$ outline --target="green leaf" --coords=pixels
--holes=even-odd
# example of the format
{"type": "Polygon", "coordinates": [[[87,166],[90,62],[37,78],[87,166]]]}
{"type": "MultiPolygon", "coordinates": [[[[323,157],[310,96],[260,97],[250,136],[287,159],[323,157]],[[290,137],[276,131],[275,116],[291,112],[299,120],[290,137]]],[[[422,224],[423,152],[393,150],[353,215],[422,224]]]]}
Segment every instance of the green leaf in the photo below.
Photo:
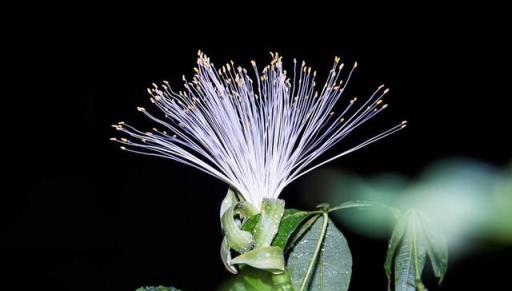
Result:
{"type": "Polygon", "coordinates": [[[391,288],[391,278],[393,262],[396,252],[405,233],[408,225],[408,221],[410,213],[408,212],[401,216],[396,225],[393,231],[391,238],[389,242],[384,266],[386,274],[388,281],[388,290],[392,289],[391,288]]]}
{"type": "Polygon", "coordinates": [[[347,290],[350,282],[352,263],[352,257],[346,240],[343,235],[325,213],[321,219],[316,217],[310,219],[313,223],[310,229],[307,223],[302,227],[307,227],[291,251],[288,260],[288,269],[295,291],[314,290],[347,290]]]}
{"type": "Polygon", "coordinates": [[[259,269],[266,270],[272,272],[280,272],[284,271],[285,267],[284,257],[282,249],[278,247],[267,246],[265,247],[259,247],[252,250],[244,253],[235,258],[230,262],[233,264],[245,264],[259,269]]]}
{"type": "Polygon", "coordinates": [[[439,284],[441,284],[443,280],[447,270],[448,262],[448,248],[447,243],[445,239],[441,233],[435,228],[427,216],[422,213],[419,213],[419,217],[421,218],[421,225],[424,231],[424,235],[426,238],[426,248],[436,277],[439,278],[439,284]]]}
{"type": "Polygon", "coordinates": [[[425,265],[426,255],[425,240],[419,223],[417,214],[415,211],[411,211],[409,217],[406,231],[398,251],[395,261],[395,291],[406,291],[425,290],[423,285],[421,282],[421,274],[425,265]]]}
{"type": "Polygon", "coordinates": [[[277,246],[285,249],[288,241],[297,228],[305,219],[311,215],[310,212],[295,210],[297,209],[286,209],[280,224],[277,234],[274,239],[272,243],[273,246],[277,246]]]}
{"type": "Polygon", "coordinates": [[[316,214],[312,216],[312,217],[308,219],[298,227],[297,228],[295,232],[290,236],[289,240],[286,245],[285,249],[285,253],[288,253],[302,238],[310,229],[312,226],[318,219],[322,215],[316,214]]]}
{"type": "Polygon", "coordinates": [[[394,261],[394,279],[395,291],[405,291],[426,290],[421,280],[423,269],[428,255],[432,264],[436,277],[440,278],[441,282],[447,270],[448,256],[448,250],[446,242],[444,238],[433,226],[428,219],[423,213],[416,210],[409,210],[402,215],[396,225],[389,243],[385,266],[386,274],[388,278],[388,289],[390,289],[390,284],[391,268],[394,261]]]}
{"type": "Polygon", "coordinates": [[[254,230],[254,238],[256,242],[256,248],[261,247],[265,247],[270,246],[278,230],[284,211],[285,204],[284,200],[278,199],[271,199],[267,198],[263,199],[260,219],[259,220],[254,230]]]}
{"type": "MultiPolygon", "coordinates": [[[[307,211],[302,211],[294,209],[285,209],[283,216],[279,225],[278,231],[271,245],[280,247],[284,249],[287,245],[288,242],[298,228],[304,221],[306,219],[312,215],[312,213],[307,211]]],[[[248,218],[242,226],[242,230],[254,233],[255,228],[259,221],[262,215],[258,214],[248,218]]]]}
{"type": "Polygon", "coordinates": [[[158,287],[141,287],[136,289],[136,291],[180,291],[182,290],[172,287],[156,286],[158,287]]]}

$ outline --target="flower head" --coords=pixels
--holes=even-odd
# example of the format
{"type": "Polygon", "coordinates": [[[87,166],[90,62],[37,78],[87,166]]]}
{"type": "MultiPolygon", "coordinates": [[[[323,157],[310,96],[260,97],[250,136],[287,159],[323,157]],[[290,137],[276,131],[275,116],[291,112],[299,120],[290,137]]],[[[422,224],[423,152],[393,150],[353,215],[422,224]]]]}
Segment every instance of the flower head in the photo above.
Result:
{"type": "Polygon", "coordinates": [[[207,173],[227,183],[241,194],[243,198],[259,209],[263,197],[277,198],[285,187],[299,177],[324,164],[376,141],[405,127],[405,121],[343,152],[319,162],[318,158],[331,147],[349,135],[352,131],[387,107],[381,100],[388,90],[381,86],[359,105],[354,98],[344,101],[342,95],[357,63],[344,74],[343,65],[337,56],[324,85],[317,89],[316,72],[304,63],[293,62],[293,73],[289,76],[283,66],[282,57],[272,52],[271,63],[259,71],[255,62],[251,60],[252,72],[231,62],[217,69],[207,56],[200,52],[192,81],[185,80],[184,91],[175,92],[166,81],[149,89],[150,99],[164,115],[160,118],[140,107],[138,109],[162,128],[146,132],[141,131],[123,122],[113,125],[116,129],[125,133],[128,138],[111,138],[123,144],[122,149],[133,152],[167,158],[189,165],[207,173]],[[342,110],[335,112],[334,107],[338,100],[347,102],[342,110]]]}

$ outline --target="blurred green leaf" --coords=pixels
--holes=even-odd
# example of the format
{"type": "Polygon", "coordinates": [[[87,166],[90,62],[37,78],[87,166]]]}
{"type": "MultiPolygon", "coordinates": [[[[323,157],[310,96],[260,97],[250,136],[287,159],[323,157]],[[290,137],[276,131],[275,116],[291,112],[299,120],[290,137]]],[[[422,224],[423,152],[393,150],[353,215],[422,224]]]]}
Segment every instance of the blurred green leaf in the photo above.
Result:
{"type": "Polygon", "coordinates": [[[156,286],[158,287],[141,287],[136,289],[136,291],[180,291],[182,290],[172,287],[156,286]]]}
{"type": "Polygon", "coordinates": [[[511,167],[499,176],[495,183],[494,190],[494,196],[496,207],[492,222],[488,230],[492,232],[492,236],[501,242],[512,243],[512,167],[511,167]]]}
{"type": "Polygon", "coordinates": [[[309,220],[314,222],[311,227],[306,223],[302,228],[307,227],[291,251],[288,260],[288,268],[295,291],[312,290],[347,290],[350,282],[352,263],[352,257],[346,240],[342,234],[327,216],[323,214],[322,218],[313,217],[309,220]]]}
{"type": "MultiPolygon", "coordinates": [[[[412,179],[390,173],[383,173],[375,176],[362,178],[348,173],[330,171],[324,171],[318,179],[323,183],[314,183],[321,193],[326,193],[325,202],[332,204],[339,204],[341,197],[345,200],[368,200],[404,209],[420,209],[439,225],[443,227],[452,249],[461,253],[477,240],[469,239],[469,237],[486,235],[504,242],[512,242],[512,224],[509,223],[512,211],[507,201],[512,201],[512,193],[509,189],[509,195],[499,194],[489,196],[495,186],[498,172],[496,168],[487,164],[472,160],[464,159],[449,159],[435,162],[424,169],[416,178],[412,179]],[[497,198],[498,204],[491,198],[497,198]]],[[[339,212],[333,213],[333,217],[354,230],[365,235],[375,237],[387,237],[395,220],[387,209],[376,207],[363,212],[339,212]]],[[[501,184],[502,189],[506,188],[505,184],[501,184]]]]}
{"type": "Polygon", "coordinates": [[[396,205],[396,201],[407,185],[405,178],[401,176],[388,174],[362,179],[364,178],[346,173],[340,173],[330,172],[327,176],[323,178],[328,186],[322,186],[321,191],[324,192],[328,203],[339,206],[333,207],[331,211],[333,219],[340,222],[355,231],[371,237],[377,237],[382,238],[387,237],[395,220],[396,213],[391,207],[382,207],[385,205],[396,205]],[[363,207],[364,211],[351,212],[335,211],[339,209],[347,209],[354,207],[363,207]],[[347,200],[352,200],[348,202],[340,201],[340,199],[347,200]]]}

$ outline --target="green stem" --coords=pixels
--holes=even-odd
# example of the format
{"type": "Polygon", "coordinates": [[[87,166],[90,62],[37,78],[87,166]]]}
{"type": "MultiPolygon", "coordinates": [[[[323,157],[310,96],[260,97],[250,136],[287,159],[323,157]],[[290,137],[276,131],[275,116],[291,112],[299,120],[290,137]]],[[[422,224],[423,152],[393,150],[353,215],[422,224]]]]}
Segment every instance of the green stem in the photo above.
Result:
{"type": "Polygon", "coordinates": [[[320,252],[324,237],[325,237],[326,232],[328,224],[328,212],[324,211],[323,212],[323,223],[321,232],[313,257],[308,266],[308,267],[307,271],[303,280],[299,291],[303,291],[306,290],[307,284],[308,283],[315,264],[318,256],[320,252]]]}
{"type": "Polygon", "coordinates": [[[324,212],[324,210],[315,210],[311,211],[307,211],[308,213],[312,215],[315,214],[323,214],[324,212]]]}
{"type": "Polygon", "coordinates": [[[351,202],[347,202],[335,207],[329,209],[328,212],[332,212],[334,211],[352,208],[361,208],[374,207],[378,207],[383,208],[388,210],[392,213],[395,218],[398,218],[400,211],[397,209],[391,206],[376,202],[370,201],[354,201],[353,203],[351,202]]]}
{"type": "Polygon", "coordinates": [[[369,207],[376,206],[376,204],[372,204],[369,203],[367,204],[348,205],[342,205],[335,207],[329,209],[328,212],[331,212],[344,209],[354,208],[369,207]]]}
{"type": "Polygon", "coordinates": [[[288,272],[285,270],[284,272],[276,274],[272,274],[272,280],[277,291],[293,291],[293,286],[288,272]]]}

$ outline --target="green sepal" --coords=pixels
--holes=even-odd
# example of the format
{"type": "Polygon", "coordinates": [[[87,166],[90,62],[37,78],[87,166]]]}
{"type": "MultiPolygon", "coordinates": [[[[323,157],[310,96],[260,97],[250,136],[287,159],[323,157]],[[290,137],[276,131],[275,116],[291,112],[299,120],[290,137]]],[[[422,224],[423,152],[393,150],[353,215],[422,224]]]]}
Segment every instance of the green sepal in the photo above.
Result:
{"type": "MultiPolygon", "coordinates": [[[[230,249],[227,240],[225,236],[222,241],[220,249],[220,253],[221,259],[225,267],[230,273],[234,274],[238,273],[237,269],[230,263],[232,258],[230,249]]],[[[224,226],[222,222],[222,218],[224,214],[227,210],[235,205],[239,202],[235,190],[229,188],[227,193],[221,204],[220,211],[221,227],[224,232],[224,226]]]]}
{"type": "Polygon", "coordinates": [[[270,246],[275,236],[278,231],[282,216],[283,216],[285,204],[284,200],[279,199],[275,199],[265,198],[262,203],[261,216],[258,222],[255,227],[254,232],[254,237],[256,244],[256,248],[261,247],[266,247],[270,246]]]}
{"type": "Polygon", "coordinates": [[[242,218],[246,218],[251,217],[257,214],[258,214],[258,210],[251,204],[245,201],[241,201],[239,202],[238,202],[235,208],[236,213],[240,215],[242,218]]]}
{"type": "Polygon", "coordinates": [[[236,269],[231,264],[231,255],[230,248],[242,253],[251,249],[255,244],[254,239],[251,233],[240,229],[241,224],[243,219],[253,216],[258,213],[257,209],[250,204],[244,201],[240,201],[236,192],[236,191],[230,188],[222,202],[220,208],[221,226],[224,232],[224,239],[222,243],[220,252],[222,261],[226,267],[226,269],[232,273],[236,274],[236,269]]]}
{"type": "Polygon", "coordinates": [[[239,199],[237,198],[236,191],[231,188],[229,188],[227,193],[221,204],[220,211],[220,219],[222,219],[222,217],[227,210],[231,207],[235,205],[239,202],[239,199]]]}
{"type": "Polygon", "coordinates": [[[242,201],[238,198],[239,196],[236,191],[231,188],[229,188],[227,193],[221,204],[220,211],[220,216],[221,220],[225,212],[231,207],[236,206],[236,213],[242,217],[247,218],[258,214],[258,210],[252,205],[246,201],[242,201]]]}
{"type": "Polygon", "coordinates": [[[233,249],[240,253],[246,252],[253,248],[255,242],[252,234],[251,233],[240,229],[239,224],[235,220],[235,210],[238,204],[232,206],[225,211],[221,219],[221,222],[224,230],[224,234],[227,241],[228,246],[233,249]]]}
{"type": "Polygon", "coordinates": [[[235,258],[230,262],[233,264],[245,264],[253,267],[259,269],[265,270],[274,273],[284,272],[285,268],[285,262],[283,252],[281,248],[277,247],[269,246],[264,247],[259,247],[252,250],[244,253],[235,258]]]}
{"type": "Polygon", "coordinates": [[[224,237],[222,241],[221,246],[220,253],[222,261],[225,267],[229,272],[233,274],[237,274],[238,270],[232,265],[231,260],[232,260],[230,248],[227,242],[227,239],[224,237]]]}

